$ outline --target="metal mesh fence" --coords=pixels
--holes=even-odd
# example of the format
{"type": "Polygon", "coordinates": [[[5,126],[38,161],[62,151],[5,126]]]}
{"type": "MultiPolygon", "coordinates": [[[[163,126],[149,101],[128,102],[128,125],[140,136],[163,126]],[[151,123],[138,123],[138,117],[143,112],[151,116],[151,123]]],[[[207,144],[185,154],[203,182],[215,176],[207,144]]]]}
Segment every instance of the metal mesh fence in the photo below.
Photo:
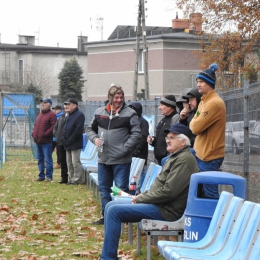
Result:
{"type": "MultiPolygon", "coordinates": [[[[234,173],[246,178],[247,180],[247,191],[248,199],[260,203],[260,101],[260,83],[249,84],[246,80],[241,88],[219,93],[226,105],[227,112],[226,116],[227,122],[225,136],[226,141],[225,146],[225,158],[222,167],[223,171],[234,173]]],[[[36,158],[36,147],[31,135],[36,116],[36,109],[34,96],[29,94],[6,94],[2,93],[2,117],[3,115],[1,142],[4,135],[5,138],[5,146],[1,145],[0,155],[5,154],[8,161],[15,157],[26,159],[36,158]]],[[[140,100],[143,107],[143,113],[148,119],[153,118],[149,123],[152,128],[150,132],[154,131],[155,127],[162,118],[161,114],[158,110],[160,100],[140,100]]],[[[85,125],[89,125],[96,109],[104,105],[104,101],[94,102],[89,101],[80,103],[79,108],[85,115],[85,125]]],[[[1,167],[3,160],[1,155],[0,166],[1,167]]]]}
{"type": "Polygon", "coordinates": [[[5,139],[5,149],[6,159],[10,160],[13,158],[25,159],[25,160],[29,159],[36,158],[36,147],[31,135],[36,116],[36,112],[35,99],[34,95],[30,94],[5,94],[5,92],[2,96],[2,106],[3,126],[2,133],[4,133],[5,139]]]}
{"type": "Polygon", "coordinates": [[[259,203],[260,201],[260,144],[260,105],[259,101],[260,95],[260,83],[249,84],[246,80],[243,86],[243,88],[232,90],[220,94],[225,102],[227,111],[227,120],[225,136],[225,151],[226,149],[225,159],[223,165],[223,170],[235,173],[247,179],[247,193],[248,199],[259,203]]]}

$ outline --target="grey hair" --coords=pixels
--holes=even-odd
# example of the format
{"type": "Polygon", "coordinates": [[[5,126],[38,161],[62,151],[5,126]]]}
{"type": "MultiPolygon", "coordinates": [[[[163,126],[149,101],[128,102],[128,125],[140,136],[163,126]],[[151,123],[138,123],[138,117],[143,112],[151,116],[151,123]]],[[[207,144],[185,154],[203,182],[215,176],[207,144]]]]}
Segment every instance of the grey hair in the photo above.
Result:
{"type": "Polygon", "coordinates": [[[183,140],[183,138],[186,142],[187,143],[185,144],[190,146],[191,144],[190,140],[186,135],[182,134],[181,134],[176,135],[178,136],[179,140],[183,140]]]}

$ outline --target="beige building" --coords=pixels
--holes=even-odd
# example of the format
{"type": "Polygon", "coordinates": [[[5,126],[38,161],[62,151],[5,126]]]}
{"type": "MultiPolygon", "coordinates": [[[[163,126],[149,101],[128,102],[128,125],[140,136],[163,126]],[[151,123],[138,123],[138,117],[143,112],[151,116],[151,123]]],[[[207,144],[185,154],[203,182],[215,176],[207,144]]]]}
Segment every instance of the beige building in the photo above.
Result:
{"type": "Polygon", "coordinates": [[[59,84],[58,75],[63,67],[65,61],[67,61],[74,57],[77,59],[84,72],[84,80],[87,76],[87,54],[81,46],[81,41],[86,40],[87,37],[78,37],[78,48],[67,48],[51,47],[35,46],[35,36],[28,36],[20,35],[18,44],[10,44],[0,43],[0,88],[8,91],[17,86],[21,88],[26,85],[33,83],[43,91],[43,96],[48,97],[55,96],[58,94],[59,84]]]}
{"type": "MultiPolygon", "coordinates": [[[[193,34],[182,32],[167,33],[167,34],[147,36],[148,58],[148,72],[150,100],[156,97],[170,94],[174,94],[178,95],[184,88],[195,86],[195,79],[193,74],[197,74],[199,70],[199,60],[195,57],[194,52],[199,49],[199,37],[193,34]]],[[[125,38],[123,39],[110,39],[106,41],[98,42],[89,42],[84,44],[88,53],[88,67],[86,87],[88,100],[105,100],[107,93],[107,89],[111,83],[116,83],[122,86],[125,92],[126,99],[132,99],[133,95],[134,79],[135,57],[135,48],[136,42],[135,38],[125,38]]],[[[138,77],[138,94],[145,87],[142,53],[142,47],[140,53],[138,77]]],[[[134,29],[134,27],[128,29],[134,29]]]]}

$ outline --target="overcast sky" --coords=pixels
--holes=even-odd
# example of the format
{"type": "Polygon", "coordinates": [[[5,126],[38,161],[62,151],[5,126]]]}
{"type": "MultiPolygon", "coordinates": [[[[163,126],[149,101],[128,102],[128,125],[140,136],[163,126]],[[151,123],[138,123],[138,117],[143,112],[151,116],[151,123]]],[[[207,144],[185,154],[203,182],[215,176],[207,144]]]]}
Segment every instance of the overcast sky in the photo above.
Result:
{"type": "MultiPolygon", "coordinates": [[[[42,46],[51,46],[56,47],[58,43],[60,47],[77,47],[77,36],[81,35],[89,37],[89,41],[101,40],[101,30],[96,30],[97,22],[103,18],[103,40],[107,39],[117,25],[137,25],[137,13],[139,0],[45,0],[6,0],[1,2],[0,29],[1,39],[1,43],[7,43],[14,44],[18,43],[18,35],[34,35],[36,39],[35,44],[42,46]]],[[[171,20],[175,18],[177,9],[174,0],[147,0],[146,6],[146,26],[171,26],[171,20]]]]}

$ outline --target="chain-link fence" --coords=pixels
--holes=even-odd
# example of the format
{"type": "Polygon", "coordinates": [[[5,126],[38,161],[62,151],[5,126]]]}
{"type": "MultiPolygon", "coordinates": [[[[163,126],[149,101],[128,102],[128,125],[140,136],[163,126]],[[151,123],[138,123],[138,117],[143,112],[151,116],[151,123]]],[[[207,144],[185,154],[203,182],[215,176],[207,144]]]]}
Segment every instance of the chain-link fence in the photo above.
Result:
{"type": "Polygon", "coordinates": [[[35,99],[34,95],[30,94],[10,94],[2,93],[2,132],[1,132],[4,137],[4,141],[5,145],[4,151],[7,160],[11,160],[17,158],[26,160],[36,158],[36,146],[33,140],[31,135],[35,120],[36,116],[36,112],[35,99]]]}
{"type": "Polygon", "coordinates": [[[259,101],[260,95],[260,83],[249,84],[249,82],[245,81],[242,88],[231,90],[221,94],[221,96],[225,102],[227,111],[227,120],[225,136],[225,147],[226,151],[225,158],[223,165],[223,170],[238,174],[247,179],[247,195],[249,200],[259,203],[260,199],[260,121],[260,105],[259,101]]]}
{"type": "MultiPolygon", "coordinates": [[[[246,178],[248,183],[247,190],[248,199],[259,203],[260,199],[260,101],[260,83],[249,84],[246,80],[242,88],[230,90],[225,92],[219,93],[225,102],[227,111],[226,116],[227,120],[225,136],[226,141],[225,146],[226,153],[224,162],[222,168],[223,171],[234,173],[246,178]]],[[[2,129],[0,142],[4,136],[5,147],[1,144],[0,154],[1,156],[0,167],[3,161],[3,155],[6,155],[7,160],[16,157],[27,159],[36,158],[36,146],[32,139],[31,135],[36,116],[36,109],[34,96],[29,94],[8,94],[2,93],[2,129]]],[[[140,100],[143,107],[143,113],[149,121],[150,127],[150,132],[154,131],[155,127],[162,118],[161,114],[158,109],[160,100],[140,100]]],[[[95,102],[79,103],[79,108],[85,115],[85,124],[89,125],[96,109],[104,105],[103,101],[95,102]]]]}

